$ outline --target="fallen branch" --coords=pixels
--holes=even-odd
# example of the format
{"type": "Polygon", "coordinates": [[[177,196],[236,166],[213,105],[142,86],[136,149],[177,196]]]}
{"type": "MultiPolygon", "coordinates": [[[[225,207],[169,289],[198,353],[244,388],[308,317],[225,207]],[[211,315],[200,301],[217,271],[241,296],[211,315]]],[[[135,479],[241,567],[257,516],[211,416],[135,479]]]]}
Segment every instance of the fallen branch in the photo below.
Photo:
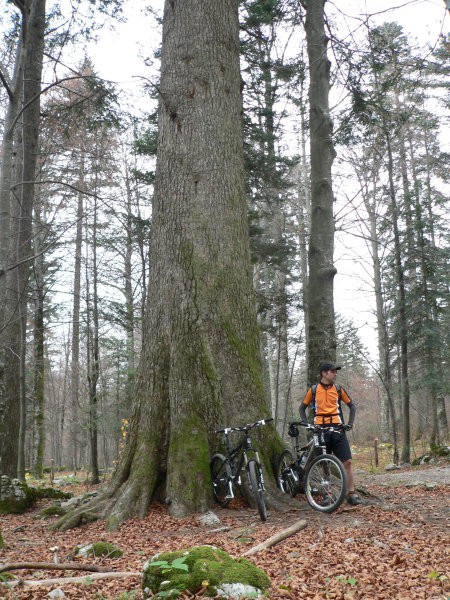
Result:
{"type": "Polygon", "coordinates": [[[96,572],[108,572],[108,568],[94,565],[86,565],[78,562],[58,563],[30,562],[22,562],[20,563],[13,563],[0,565],[0,572],[8,572],[16,570],[27,569],[61,570],[80,570],[96,572]]]}
{"type": "Polygon", "coordinates": [[[281,541],[291,536],[299,531],[303,529],[307,526],[306,520],[300,520],[289,527],[275,534],[263,542],[249,549],[241,555],[244,556],[249,556],[275,545],[281,541]]]}
{"type": "Polygon", "coordinates": [[[18,586],[29,587],[57,585],[80,583],[85,583],[88,581],[103,579],[114,579],[128,577],[142,577],[142,572],[105,572],[103,573],[95,573],[81,577],[70,577],[40,580],[22,580],[5,582],[4,585],[8,587],[14,587],[18,586]]]}

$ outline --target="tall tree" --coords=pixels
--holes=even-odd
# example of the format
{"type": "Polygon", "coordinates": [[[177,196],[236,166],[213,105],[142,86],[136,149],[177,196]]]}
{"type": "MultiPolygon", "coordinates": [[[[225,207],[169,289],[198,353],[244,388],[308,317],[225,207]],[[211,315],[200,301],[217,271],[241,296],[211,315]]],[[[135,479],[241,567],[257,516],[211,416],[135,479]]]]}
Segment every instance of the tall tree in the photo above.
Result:
{"type": "Polygon", "coordinates": [[[333,195],[331,169],[335,154],[332,137],[332,123],[329,106],[330,62],[327,56],[327,47],[328,39],[325,32],[324,0],[305,0],[306,14],[305,23],[309,64],[310,83],[309,92],[310,116],[311,184],[311,222],[308,257],[308,277],[307,294],[308,310],[307,333],[308,345],[307,349],[308,383],[312,384],[316,380],[319,363],[325,359],[334,361],[336,357],[336,345],[333,286],[336,269],[333,263],[334,235],[333,195]]]}
{"type": "Polygon", "coordinates": [[[2,275],[2,323],[0,327],[0,410],[2,414],[0,429],[0,470],[6,474],[24,477],[25,405],[25,344],[28,278],[31,258],[32,216],[39,132],[41,77],[43,61],[45,20],[45,0],[13,1],[21,16],[21,27],[17,45],[16,61],[13,79],[10,81],[7,73],[2,71],[2,81],[8,90],[9,102],[3,145],[3,159],[1,172],[0,225],[1,237],[0,258],[0,271],[2,275]],[[14,156],[20,157],[13,176],[14,156]],[[12,213],[16,218],[11,222],[12,213]]]}
{"type": "MultiPolygon", "coordinates": [[[[71,527],[96,514],[109,514],[109,527],[115,527],[130,515],[145,515],[156,490],[160,488],[172,514],[179,515],[206,509],[212,502],[209,462],[210,452],[218,445],[214,429],[221,425],[247,421],[267,416],[269,410],[264,398],[259,350],[259,339],[253,295],[244,178],[241,94],[240,90],[238,0],[186,0],[182,3],[166,0],[164,12],[157,164],[152,219],[150,283],[140,366],[136,377],[135,408],[127,444],[121,462],[105,495],[87,507],[63,518],[57,526],[71,527]]],[[[267,468],[280,443],[274,427],[268,427],[262,447],[263,460],[267,468]]]]}

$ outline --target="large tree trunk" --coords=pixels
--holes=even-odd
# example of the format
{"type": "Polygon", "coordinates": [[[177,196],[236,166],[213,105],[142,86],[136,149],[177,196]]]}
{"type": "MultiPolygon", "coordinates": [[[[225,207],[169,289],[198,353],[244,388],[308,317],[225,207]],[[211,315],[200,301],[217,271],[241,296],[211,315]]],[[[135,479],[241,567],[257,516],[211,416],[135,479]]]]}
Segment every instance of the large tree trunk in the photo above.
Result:
{"type": "MultiPolygon", "coordinates": [[[[310,171],[307,159],[306,138],[307,131],[306,116],[306,104],[304,87],[306,78],[302,77],[300,82],[301,90],[300,97],[302,102],[300,112],[300,139],[301,143],[300,152],[301,158],[299,168],[299,175],[297,201],[298,235],[299,264],[301,291],[300,300],[301,300],[305,325],[308,321],[307,289],[308,275],[308,259],[307,244],[308,234],[310,230],[311,210],[310,171]]],[[[305,326],[305,339],[306,347],[308,347],[308,331],[305,326]]]]}
{"type": "Polygon", "coordinates": [[[309,98],[310,102],[311,187],[311,224],[308,261],[308,271],[309,275],[307,292],[308,310],[307,332],[308,346],[308,384],[314,383],[317,378],[319,365],[324,360],[334,361],[336,357],[336,344],[333,293],[333,283],[336,270],[333,263],[334,237],[333,195],[331,169],[335,153],[332,140],[332,123],[329,111],[329,88],[330,62],[327,57],[327,39],[324,26],[324,0],[306,0],[306,30],[310,80],[309,98]]]}
{"type": "Polygon", "coordinates": [[[20,218],[18,236],[17,298],[19,310],[21,343],[20,362],[20,381],[21,415],[19,438],[18,467],[18,476],[24,480],[25,474],[24,454],[25,448],[26,408],[25,355],[28,288],[29,271],[31,266],[32,244],[32,213],[35,190],[35,178],[39,144],[41,76],[42,76],[44,44],[45,20],[45,0],[29,0],[24,3],[27,23],[26,30],[25,58],[23,80],[22,149],[22,176],[20,184],[14,192],[20,197],[20,218]]]}
{"type": "MultiPolygon", "coordinates": [[[[114,527],[130,515],[144,516],[158,487],[174,515],[205,510],[212,502],[209,459],[218,442],[214,430],[221,425],[239,424],[268,416],[262,382],[258,332],[252,287],[243,163],[242,112],[239,65],[238,0],[186,0],[179,2],[167,0],[164,13],[158,152],[152,219],[150,284],[140,365],[136,379],[134,412],[127,444],[120,464],[107,493],[110,503],[103,498],[83,511],[86,519],[97,511],[109,513],[109,527],[114,527]]],[[[281,444],[274,427],[267,427],[258,443],[266,468],[281,444]]],[[[59,527],[70,527],[81,522],[84,516],[78,512],[60,520],[59,527]]]]}
{"type": "Polygon", "coordinates": [[[37,156],[40,110],[40,92],[45,24],[45,0],[30,0],[15,3],[22,13],[21,35],[18,50],[14,81],[8,91],[10,100],[4,136],[0,210],[1,218],[0,230],[2,239],[0,254],[0,272],[11,269],[5,285],[5,277],[2,283],[7,289],[3,289],[1,295],[3,317],[0,332],[0,414],[1,418],[0,443],[0,469],[3,474],[24,476],[25,407],[20,405],[20,398],[25,399],[24,380],[24,350],[22,341],[25,337],[28,272],[31,256],[31,214],[34,195],[34,182],[37,156]],[[13,174],[14,152],[18,152],[19,117],[21,121],[21,141],[20,172],[16,167],[16,175],[13,174]],[[10,220],[11,210],[11,189],[14,181],[14,199],[17,204],[14,233],[10,220]],[[17,356],[23,362],[20,372],[17,356]],[[21,100],[23,104],[21,115],[19,108],[21,100]],[[18,386],[21,372],[22,378],[18,386]],[[10,251],[8,256],[8,243],[10,251]]]}
{"type": "Polygon", "coordinates": [[[2,145],[2,160],[0,178],[0,332],[0,473],[12,477],[17,477],[18,442],[20,415],[20,405],[11,387],[9,363],[10,355],[13,350],[10,342],[11,328],[15,307],[14,300],[8,292],[10,276],[9,270],[11,266],[10,256],[11,228],[11,188],[13,184],[14,157],[17,152],[15,145],[18,117],[21,105],[23,76],[25,35],[25,19],[22,17],[21,34],[16,54],[14,74],[7,90],[9,99],[4,125],[4,131],[2,145]]]}

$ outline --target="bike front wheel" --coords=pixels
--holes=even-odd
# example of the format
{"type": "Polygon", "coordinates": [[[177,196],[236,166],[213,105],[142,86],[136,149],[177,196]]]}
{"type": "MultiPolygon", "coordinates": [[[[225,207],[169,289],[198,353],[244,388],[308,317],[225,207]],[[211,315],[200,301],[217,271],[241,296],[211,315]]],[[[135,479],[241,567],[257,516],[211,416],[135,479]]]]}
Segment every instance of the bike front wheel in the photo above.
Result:
{"type": "Polygon", "coordinates": [[[283,493],[290,494],[291,496],[295,496],[298,490],[299,477],[297,472],[295,469],[295,464],[293,454],[288,450],[284,450],[278,460],[276,471],[277,484],[279,488],[283,493]]]}
{"type": "Polygon", "coordinates": [[[210,469],[213,489],[213,494],[216,501],[220,506],[225,507],[229,504],[231,499],[230,490],[230,478],[228,472],[226,458],[221,454],[213,454],[210,465],[210,469]]]}
{"type": "Polygon", "coordinates": [[[250,460],[247,465],[247,471],[250,485],[253,496],[255,498],[261,520],[266,522],[267,518],[267,512],[264,495],[264,486],[261,465],[254,460],[250,460]]]}
{"type": "Polygon", "coordinates": [[[314,458],[305,475],[305,493],[308,503],[313,509],[321,512],[330,513],[337,509],[342,503],[346,495],[347,489],[347,478],[344,466],[340,460],[333,455],[323,454],[314,458]]]}

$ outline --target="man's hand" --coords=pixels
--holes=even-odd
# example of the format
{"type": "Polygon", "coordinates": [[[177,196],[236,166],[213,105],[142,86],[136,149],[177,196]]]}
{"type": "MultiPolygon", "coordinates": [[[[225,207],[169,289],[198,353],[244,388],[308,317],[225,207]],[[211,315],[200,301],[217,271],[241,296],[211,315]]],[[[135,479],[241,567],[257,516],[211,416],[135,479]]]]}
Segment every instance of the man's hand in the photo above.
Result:
{"type": "Polygon", "coordinates": [[[344,429],[347,431],[351,430],[353,428],[353,424],[348,423],[348,425],[347,423],[344,427],[344,429]]]}

